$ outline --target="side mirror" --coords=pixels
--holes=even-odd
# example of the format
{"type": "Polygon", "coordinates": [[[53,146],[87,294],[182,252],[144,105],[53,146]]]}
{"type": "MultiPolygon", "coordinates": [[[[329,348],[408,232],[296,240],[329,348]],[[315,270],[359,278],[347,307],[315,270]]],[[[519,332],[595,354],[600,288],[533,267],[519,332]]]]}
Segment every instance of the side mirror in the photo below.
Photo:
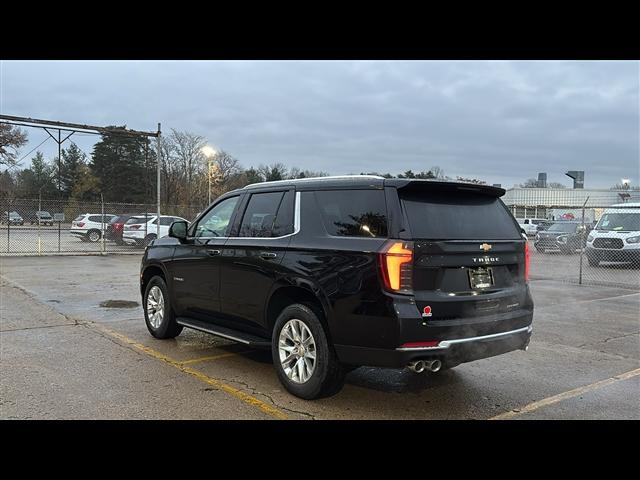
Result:
{"type": "Polygon", "coordinates": [[[180,240],[181,242],[187,239],[187,233],[188,223],[185,221],[174,221],[170,226],[168,236],[180,240]]]}

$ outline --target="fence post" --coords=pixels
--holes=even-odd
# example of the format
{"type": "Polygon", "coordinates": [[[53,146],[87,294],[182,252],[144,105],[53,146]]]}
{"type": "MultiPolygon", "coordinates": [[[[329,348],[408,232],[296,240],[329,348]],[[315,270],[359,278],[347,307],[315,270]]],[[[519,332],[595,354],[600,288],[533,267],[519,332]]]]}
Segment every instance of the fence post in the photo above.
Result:
{"type": "Polygon", "coordinates": [[[100,194],[101,198],[101,253],[104,254],[105,252],[105,219],[104,214],[105,216],[104,207],[103,195],[102,193],[100,194]]]}
{"type": "Polygon", "coordinates": [[[581,231],[580,240],[581,238],[580,248],[579,271],[579,285],[582,285],[583,268],[583,264],[584,248],[583,242],[586,229],[584,222],[585,216],[585,206],[589,199],[588,195],[582,207],[581,226],[582,230],[581,231]]]}
{"type": "MultiPolygon", "coordinates": [[[[7,253],[11,252],[10,251],[10,228],[11,224],[10,219],[10,213],[11,207],[10,209],[10,204],[8,204],[7,209],[7,253]]],[[[4,216],[4,211],[3,214],[4,216]]]]}

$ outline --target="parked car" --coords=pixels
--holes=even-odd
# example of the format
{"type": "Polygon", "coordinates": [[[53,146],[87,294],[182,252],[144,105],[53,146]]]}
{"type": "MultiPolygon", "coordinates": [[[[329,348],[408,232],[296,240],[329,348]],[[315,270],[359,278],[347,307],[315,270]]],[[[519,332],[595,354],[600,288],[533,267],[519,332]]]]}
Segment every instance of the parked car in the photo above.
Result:
{"type": "Polygon", "coordinates": [[[174,338],[185,326],[256,347],[271,349],[275,369],[282,384],[291,393],[308,400],[333,394],[341,389],[346,371],[364,365],[436,372],[466,362],[527,348],[532,330],[533,303],[528,284],[529,261],[528,244],[514,218],[499,198],[506,192],[500,188],[462,183],[360,176],[289,180],[255,184],[222,195],[189,226],[184,220],[171,224],[168,237],[158,239],[146,248],[141,264],[140,283],[146,326],[155,338],[174,338]]]}
{"type": "Polygon", "coordinates": [[[550,251],[559,251],[565,254],[575,253],[576,250],[584,248],[588,232],[591,230],[590,225],[582,225],[581,222],[562,221],[560,222],[555,222],[545,230],[536,234],[534,242],[534,246],[538,252],[543,253],[550,251]]]}
{"type": "Polygon", "coordinates": [[[545,231],[555,222],[548,220],[546,221],[545,221],[538,223],[536,228],[537,232],[545,231]]]}
{"type": "Polygon", "coordinates": [[[42,225],[48,226],[53,226],[54,220],[50,213],[46,211],[37,211],[29,216],[29,220],[31,225],[37,224],[42,225]]]}
{"type": "Polygon", "coordinates": [[[122,215],[114,216],[107,227],[105,233],[105,239],[114,241],[118,245],[124,245],[122,238],[125,223],[131,218],[135,216],[139,216],[141,214],[124,214],[122,215]]]}
{"type": "Polygon", "coordinates": [[[112,214],[104,214],[104,221],[102,214],[85,213],[80,215],[72,221],[70,232],[71,235],[78,237],[83,241],[98,242],[102,237],[103,222],[105,230],[111,219],[116,216],[112,214]]]}
{"type": "MultiPolygon", "coordinates": [[[[122,239],[124,243],[145,247],[157,238],[157,215],[149,214],[146,216],[138,216],[132,217],[125,223],[123,231],[122,239]]],[[[170,216],[160,215],[160,237],[164,237],[168,235],[170,225],[175,221],[186,221],[183,217],[170,216]]]]}
{"type": "Polygon", "coordinates": [[[8,212],[4,211],[0,223],[10,225],[24,225],[24,219],[16,211],[8,212]]]}
{"type": "Polygon", "coordinates": [[[588,235],[585,253],[591,266],[597,266],[603,261],[611,261],[631,263],[636,267],[640,267],[640,203],[624,203],[614,205],[604,211],[594,230],[588,235]]]}
{"type": "Polygon", "coordinates": [[[547,221],[546,219],[534,218],[522,218],[517,220],[521,228],[525,230],[526,235],[530,236],[534,236],[537,232],[537,227],[538,225],[547,221]]]}

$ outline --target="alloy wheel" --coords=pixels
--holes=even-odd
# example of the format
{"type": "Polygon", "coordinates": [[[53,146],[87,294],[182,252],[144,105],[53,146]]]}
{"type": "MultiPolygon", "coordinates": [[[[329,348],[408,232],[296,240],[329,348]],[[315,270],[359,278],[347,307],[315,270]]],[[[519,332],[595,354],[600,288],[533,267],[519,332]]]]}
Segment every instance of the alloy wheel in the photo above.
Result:
{"type": "Polygon", "coordinates": [[[150,290],[147,297],[147,315],[150,325],[155,329],[159,328],[164,317],[164,298],[161,289],[157,286],[153,286],[150,290]]]}
{"type": "Polygon", "coordinates": [[[314,338],[310,330],[306,324],[298,319],[290,319],[283,327],[280,332],[278,344],[279,357],[283,370],[287,376],[292,382],[300,384],[306,383],[310,379],[314,372],[316,364],[316,346],[314,338]]]}

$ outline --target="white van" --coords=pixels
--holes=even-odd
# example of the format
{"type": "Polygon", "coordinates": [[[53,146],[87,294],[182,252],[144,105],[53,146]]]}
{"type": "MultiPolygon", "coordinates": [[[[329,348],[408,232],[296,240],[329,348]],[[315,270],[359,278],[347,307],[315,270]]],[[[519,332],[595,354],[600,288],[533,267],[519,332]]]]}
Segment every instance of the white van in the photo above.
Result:
{"type": "Polygon", "coordinates": [[[613,205],[609,208],[605,209],[595,228],[588,234],[586,249],[586,255],[591,266],[598,266],[601,261],[608,261],[632,263],[636,266],[640,266],[640,203],[626,203],[613,205]]]}
{"type": "Polygon", "coordinates": [[[531,236],[535,236],[538,230],[537,226],[542,223],[547,222],[547,219],[533,218],[516,218],[521,228],[525,230],[526,235],[531,236]]]}

